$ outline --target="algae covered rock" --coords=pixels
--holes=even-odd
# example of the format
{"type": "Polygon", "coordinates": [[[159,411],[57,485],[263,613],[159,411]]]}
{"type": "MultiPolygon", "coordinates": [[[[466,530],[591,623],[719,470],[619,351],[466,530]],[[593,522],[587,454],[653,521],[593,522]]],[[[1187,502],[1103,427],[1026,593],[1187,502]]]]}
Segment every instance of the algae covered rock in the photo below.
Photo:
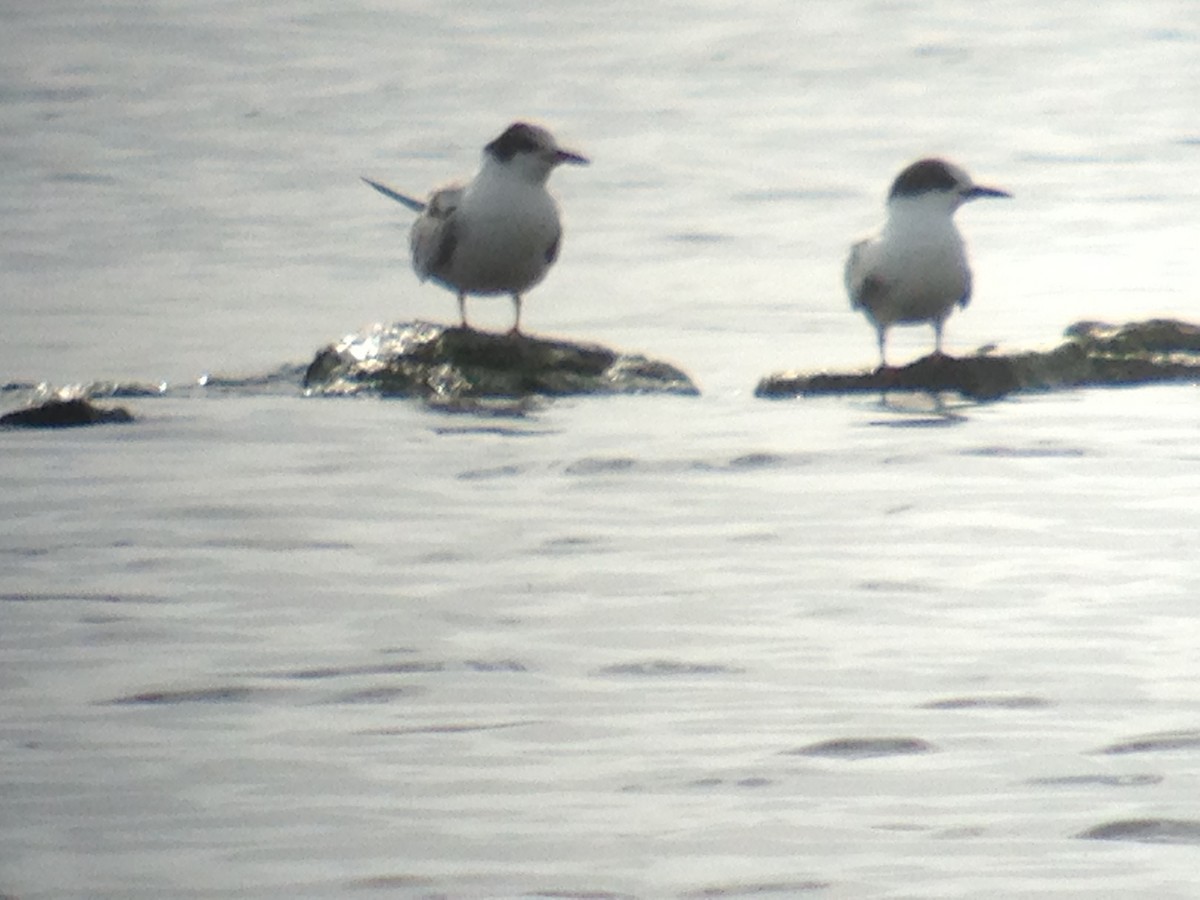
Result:
{"type": "Polygon", "coordinates": [[[500,334],[420,322],[375,327],[319,351],[305,373],[303,385],[310,394],[340,395],[371,391],[394,396],[413,396],[436,402],[480,399],[591,394],[646,393],[698,394],[697,388],[686,373],[667,363],[614,351],[599,345],[539,338],[521,334],[500,334]]]}
{"type": "Polygon", "coordinates": [[[1200,326],[1175,320],[1156,319],[1117,326],[1094,322],[1079,322],[1065,330],[1065,341],[1051,350],[954,357],[936,353],[899,368],[886,367],[867,372],[833,373],[780,372],[763,378],[755,389],[756,397],[776,398],[810,395],[904,391],[937,393],[953,392],[974,400],[994,400],[1016,391],[1047,390],[1083,386],[1120,386],[1173,381],[1200,381],[1200,326]]]}

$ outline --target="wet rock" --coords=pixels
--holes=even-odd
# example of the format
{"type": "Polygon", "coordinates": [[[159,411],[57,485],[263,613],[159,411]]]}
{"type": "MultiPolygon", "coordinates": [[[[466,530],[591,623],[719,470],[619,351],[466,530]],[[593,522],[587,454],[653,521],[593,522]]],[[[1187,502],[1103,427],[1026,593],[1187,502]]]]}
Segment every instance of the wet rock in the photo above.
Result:
{"type": "Polygon", "coordinates": [[[303,385],[310,394],[341,395],[372,391],[387,395],[410,396],[441,404],[490,398],[514,398],[581,394],[666,393],[692,395],[700,393],[688,375],[670,364],[636,355],[622,354],[599,345],[495,333],[419,322],[376,327],[318,351],[305,373],[303,385]]]}
{"type": "Polygon", "coordinates": [[[55,428],[116,423],[128,423],[134,421],[132,414],[122,407],[99,407],[86,398],[78,397],[67,399],[53,399],[0,416],[0,426],[31,428],[55,428]]]}
{"type": "Polygon", "coordinates": [[[845,373],[779,373],[762,378],[756,389],[756,397],[775,398],[825,394],[873,393],[892,391],[953,392],[974,400],[993,400],[1018,391],[1047,390],[1083,386],[1122,386],[1171,381],[1200,381],[1200,325],[1175,320],[1157,319],[1117,326],[1095,322],[1079,322],[1065,330],[1065,341],[1054,349],[958,358],[936,353],[899,368],[888,367],[869,372],[845,373]]]}

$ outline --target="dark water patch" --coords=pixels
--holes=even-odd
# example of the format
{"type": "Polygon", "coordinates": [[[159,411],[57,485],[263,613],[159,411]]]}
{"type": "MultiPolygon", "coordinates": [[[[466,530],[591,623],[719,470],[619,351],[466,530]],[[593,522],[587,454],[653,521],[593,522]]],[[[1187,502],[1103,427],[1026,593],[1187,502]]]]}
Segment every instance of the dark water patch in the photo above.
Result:
{"type": "Polygon", "coordinates": [[[456,476],[459,480],[472,481],[497,479],[521,476],[528,471],[527,467],[515,465],[505,465],[495,467],[466,470],[456,476]]]}
{"type": "Polygon", "coordinates": [[[516,660],[506,659],[499,660],[467,660],[465,664],[467,668],[475,672],[488,673],[521,673],[529,671],[526,665],[516,660]]]}
{"type": "Polygon", "coordinates": [[[414,662],[395,662],[347,666],[334,666],[303,669],[282,673],[278,677],[301,680],[318,680],[369,675],[407,674],[421,674],[443,672],[446,668],[445,663],[435,662],[412,661],[414,662]]]}
{"type": "Polygon", "coordinates": [[[941,43],[930,43],[920,45],[914,48],[913,53],[916,57],[924,59],[940,59],[948,61],[962,61],[970,58],[970,52],[967,48],[955,44],[941,43]]]}
{"type": "Polygon", "coordinates": [[[1120,820],[1096,826],[1081,833],[1076,837],[1091,840],[1125,841],[1143,843],[1200,845],[1200,821],[1188,820],[1146,818],[1140,819],[1120,820]]]}
{"type": "Polygon", "coordinates": [[[349,705],[386,704],[403,697],[408,697],[420,692],[410,687],[377,686],[368,688],[336,694],[321,702],[333,705],[349,705]]]}
{"type": "MultiPolygon", "coordinates": [[[[550,401],[546,398],[536,395],[528,395],[519,397],[486,397],[434,396],[426,399],[426,406],[430,411],[450,416],[467,416],[478,419],[525,420],[548,408],[550,401]]],[[[383,397],[394,398],[398,395],[383,393],[383,397]]],[[[536,433],[554,433],[547,429],[536,433]]]]}
{"type": "Polygon", "coordinates": [[[1107,157],[1093,154],[1054,152],[1031,152],[1019,154],[1016,158],[1024,162],[1033,163],[1035,167],[1046,164],[1054,164],[1076,166],[1105,163],[1109,161],[1107,157]]]}
{"type": "Polygon", "coordinates": [[[105,626],[139,621],[132,616],[120,614],[96,613],[90,614],[83,614],[79,616],[78,621],[82,624],[105,626]]]}
{"type": "Polygon", "coordinates": [[[425,553],[416,557],[415,562],[425,564],[436,564],[459,563],[466,559],[466,555],[455,549],[440,549],[425,553]]]}
{"type": "Polygon", "coordinates": [[[737,544],[762,544],[776,542],[782,539],[781,533],[770,531],[763,531],[752,531],[736,534],[726,536],[726,540],[730,543],[737,544]]]}
{"type": "Polygon", "coordinates": [[[553,430],[539,428],[493,425],[474,425],[470,426],[444,426],[432,428],[433,433],[441,436],[458,435],[479,435],[503,437],[539,437],[554,433],[553,430]]]}
{"type": "Polygon", "coordinates": [[[610,458],[583,458],[567,465],[564,471],[567,475],[580,476],[621,473],[632,470],[637,464],[635,459],[628,457],[612,457],[610,458]]]}
{"type": "Polygon", "coordinates": [[[791,896],[828,890],[832,885],[828,882],[813,880],[735,883],[702,887],[684,893],[679,896],[688,900],[703,900],[703,898],[729,898],[772,895],[791,896]]]}
{"type": "Polygon", "coordinates": [[[119,184],[117,179],[112,176],[86,172],[59,172],[50,174],[45,179],[51,183],[62,183],[72,185],[92,185],[107,186],[119,184]]]}
{"type": "Polygon", "coordinates": [[[985,709],[1017,710],[1046,708],[1052,705],[1051,701],[1040,697],[1028,695],[1000,695],[996,696],[977,696],[957,697],[934,701],[920,705],[919,709],[944,710],[985,709]]]}
{"type": "Polygon", "coordinates": [[[884,427],[898,429],[929,429],[949,427],[963,422],[967,419],[960,415],[952,415],[947,413],[933,416],[926,416],[909,414],[904,418],[897,418],[882,420],[872,420],[868,424],[873,427],[884,427]]]}
{"type": "Polygon", "coordinates": [[[242,521],[251,517],[248,507],[229,503],[192,503],[175,507],[172,511],[176,518],[188,520],[220,522],[226,520],[242,521]]]}
{"type": "Polygon", "coordinates": [[[673,660],[652,660],[617,664],[603,667],[591,674],[601,677],[652,677],[705,676],[743,673],[742,669],[721,664],[697,663],[673,660]]]}
{"type": "Polygon", "coordinates": [[[1182,730],[1180,731],[1156,733],[1134,738],[1107,746],[1097,752],[1112,755],[1183,750],[1200,750],[1200,731],[1182,730]]]}
{"type": "Polygon", "coordinates": [[[632,457],[586,457],[567,464],[563,470],[566,475],[588,476],[636,473],[643,474],[664,475],[712,472],[719,473],[750,471],[811,464],[813,457],[809,454],[782,454],[764,451],[754,451],[727,458],[709,459],[686,458],[650,459],[640,459],[632,457]]]}
{"type": "MultiPolygon", "coordinates": [[[[435,882],[431,879],[421,876],[401,874],[371,876],[351,881],[346,883],[347,888],[352,890],[393,891],[405,889],[424,889],[433,888],[435,882]]],[[[435,897],[445,896],[439,893],[434,893],[426,896],[435,897]]]]}
{"type": "Polygon", "coordinates": [[[47,103],[74,103],[90,99],[97,95],[94,87],[84,85],[63,87],[27,86],[9,86],[0,87],[0,103],[4,104],[22,102],[47,103]]]}
{"type": "Polygon", "coordinates": [[[840,738],[823,741],[784,752],[788,755],[797,755],[849,759],[860,759],[934,752],[936,747],[921,739],[901,737],[887,737],[885,738],[840,738]]]}
{"type": "Polygon", "coordinates": [[[667,240],[678,243],[693,244],[711,244],[731,242],[735,239],[732,234],[715,232],[692,231],[678,232],[667,235],[667,240]]]}
{"type": "MultiPolygon", "coordinates": [[[[124,595],[105,593],[89,594],[85,593],[35,592],[9,592],[0,594],[0,603],[5,602],[23,603],[28,602],[81,602],[111,604],[146,603],[158,603],[165,602],[162,598],[145,595],[124,595]]],[[[39,553],[34,555],[44,555],[39,553]]]]}
{"type": "Polygon", "coordinates": [[[1031,779],[1026,783],[1037,786],[1066,787],[1088,787],[1092,786],[1103,787],[1135,787],[1156,785],[1164,781],[1163,776],[1154,774],[1108,775],[1103,774],[1078,774],[1080,775],[1050,776],[1031,779]]]}
{"type": "Polygon", "coordinates": [[[754,452],[735,457],[729,461],[728,467],[734,469],[758,469],[778,466],[786,462],[786,458],[778,454],[763,452],[754,452]]]}
{"type": "Polygon", "coordinates": [[[1147,36],[1150,40],[1158,42],[1168,42],[1189,41],[1194,40],[1194,33],[1187,30],[1176,28],[1164,28],[1160,27],[1151,29],[1147,32],[1147,36]]]}
{"type": "Polygon", "coordinates": [[[176,705],[196,703],[209,704],[218,704],[242,702],[261,692],[249,687],[237,686],[215,686],[215,687],[161,691],[148,691],[114,699],[107,702],[114,705],[176,705]]]}
{"type": "Polygon", "coordinates": [[[728,786],[743,789],[753,789],[771,786],[775,781],[764,776],[750,776],[732,780],[715,776],[692,780],[688,783],[688,787],[699,789],[708,789],[728,786]]]}
{"type": "Polygon", "coordinates": [[[583,536],[564,536],[544,541],[539,548],[539,552],[546,555],[560,556],[584,553],[589,554],[599,552],[608,546],[606,542],[598,538],[583,536]]]}
{"type": "MultiPolygon", "coordinates": [[[[250,538],[246,537],[234,538],[219,537],[202,541],[201,546],[216,549],[249,550],[271,553],[301,553],[351,550],[355,548],[354,544],[341,541],[300,541],[283,538],[250,538]]],[[[219,515],[209,517],[216,518],[224,518],[231,510],[223,510],[219,515]]]]}
{"type": "Polygon", "coordinates": [[[443,723],[415,726],[402,726],[386,728],[371,729],[359,733],[380,736],[399,736],[429,734],[434,735],[454,735],[519,728],[539,724],[534,719],[510,722],[492,723],[443,723]]]}
{"type": "MultiPolygon", "coordinates": [[[[857,585],[860,589],[873,592],[902,593],[928,593],[931,589],[930,585],[917,582],[909,581],[880,579],[861,582],[857,585]]],[[[905,510],[896,510],[900,513],[905,510]]]]}
{"type": "Polygon", "coordinates": [[[1088,452],[1082,448],[1074,447],[1039,446],[1022,447],[999,445],[982,446],[961,451],[961,455],[989,458],[1032,459],[1079,458],[1086,456],[1088,452]]]}
{"type": "Polygon", "coordinates": [[[822,202],[834,200],[848,199],[858,197],[859,193],[844,189],[835,189],[831,188],[821,189],[797,189],[768,189],[745,191],[734,194],[732,198],[735,202],[764,203],[804,201],[818,201],[822,202]]]}

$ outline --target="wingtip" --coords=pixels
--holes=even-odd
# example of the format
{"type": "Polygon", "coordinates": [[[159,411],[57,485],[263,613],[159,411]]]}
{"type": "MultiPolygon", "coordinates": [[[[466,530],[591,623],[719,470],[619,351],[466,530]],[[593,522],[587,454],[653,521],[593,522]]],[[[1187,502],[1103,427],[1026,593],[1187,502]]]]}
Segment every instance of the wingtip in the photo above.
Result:
{"type": "Polygon", "coordinates": [[[403,205],[414,212],[421,213],[426,209],[426,203],[401,193],[381,183],[360,175],[361,180],[366,184],[385,196],[403,205]]]}

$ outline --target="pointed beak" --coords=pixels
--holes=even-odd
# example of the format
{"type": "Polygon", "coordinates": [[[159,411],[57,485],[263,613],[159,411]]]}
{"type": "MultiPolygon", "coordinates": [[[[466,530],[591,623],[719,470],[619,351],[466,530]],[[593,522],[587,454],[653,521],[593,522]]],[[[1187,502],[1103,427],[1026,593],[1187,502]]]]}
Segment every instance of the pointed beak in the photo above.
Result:
{"type": "Polygon", "coordinates": [[[1007,198],[1013,197],[1009,192],[1001,189],[976,185],[974,185],[962,194],[963,201],[984,197],[1007,198]]]}
{"type": "Polygon", "coordinates": [[[555,164],[564,164],[587,165],[591,161],[579,154],[561,148],[555,151],[554,158],[555,164]]]}

